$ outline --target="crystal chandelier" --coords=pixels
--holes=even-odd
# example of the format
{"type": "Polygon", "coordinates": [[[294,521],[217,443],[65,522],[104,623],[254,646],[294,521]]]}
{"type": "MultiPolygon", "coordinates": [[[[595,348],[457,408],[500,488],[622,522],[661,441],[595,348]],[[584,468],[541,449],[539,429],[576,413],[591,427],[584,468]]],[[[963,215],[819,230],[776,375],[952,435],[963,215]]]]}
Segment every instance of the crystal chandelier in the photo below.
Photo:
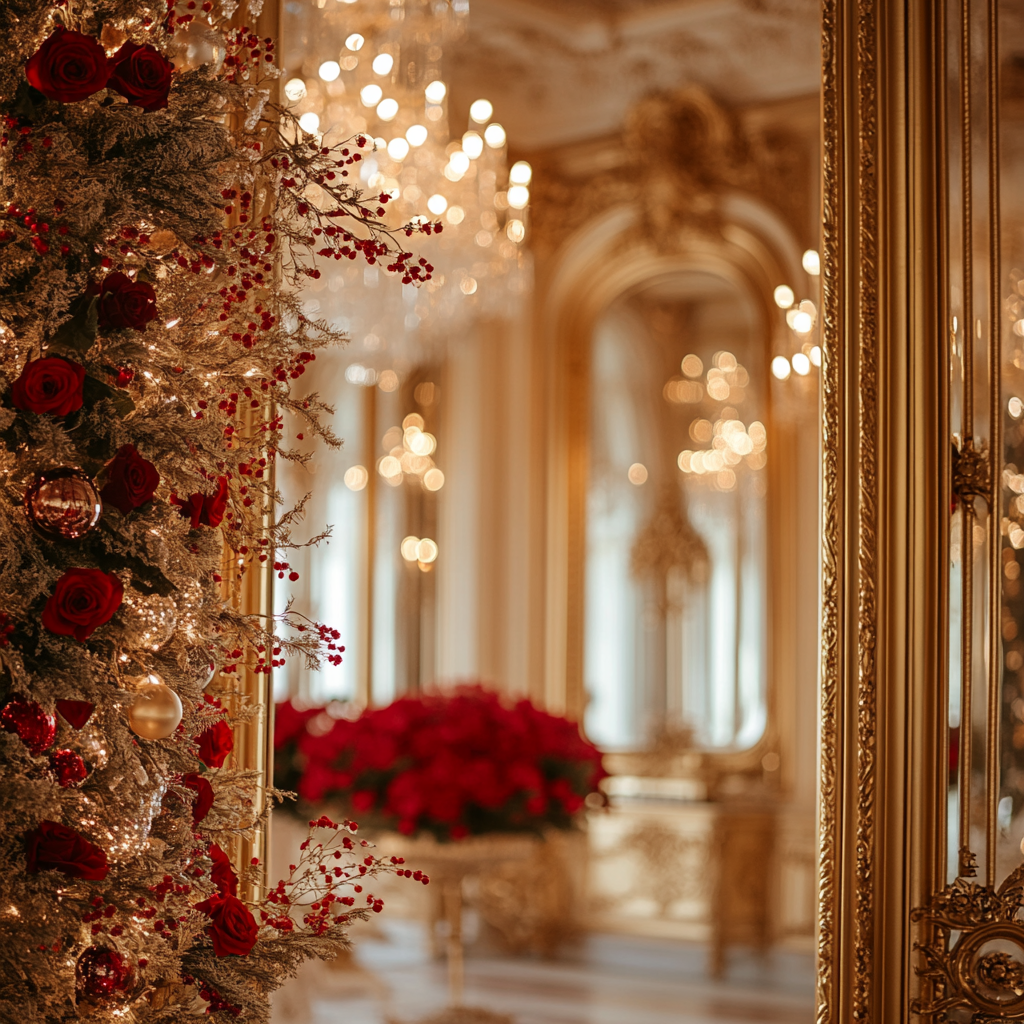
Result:
{"type": "Polygon", "coordinates": [[[332,264],[329,272],[309,289],[310,312],[334,321],[351,335],[357,355],[369,365],[360,383],[372,384],[380,371],[371,366],[431,351],[474,318],[508,315],[528,283],[529,267],[522,245],[526,237],[531,170],[526,161],[507,167],[505,133],[488,99],[476,99],[470,107],[467,131],[452,135],[448,114],[449,96],[443,73],[444,51],[464,36],[469,5],[463,0],[310,0],[288,4],[287,36],[295,53],[286,55],[284,92],[307,133],[334,141],[363,133],[369,140],[358,166],[360,186],[369,194],[388,193],[386,221],[393,228],[417,219],[441,223],[442,233],[430,238],[416,236],[416,251],[433,265],[433,278],[425,287],[404,286],[376,267],[332,264]]]}

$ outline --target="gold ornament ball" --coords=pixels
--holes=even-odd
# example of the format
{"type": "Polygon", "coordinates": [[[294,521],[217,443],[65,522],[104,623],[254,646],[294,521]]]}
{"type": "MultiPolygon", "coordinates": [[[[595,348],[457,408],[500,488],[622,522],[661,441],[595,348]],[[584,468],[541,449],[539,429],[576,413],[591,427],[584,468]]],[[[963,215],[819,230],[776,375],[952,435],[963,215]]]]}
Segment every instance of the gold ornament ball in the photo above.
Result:
{"type": "Polygon", "coordinates": [[[137,695],[128,712],[128,721],[131,729],[139,737],[150,740],[164,739],[171,736],[181,721],[183,712],[181,701],[176,693],[164,683],[159,675],[152,673],[139,679],[136,683],[137,695]]]}
{"type": "Polygon", "coordinates": [[[99,520],[102,510],[100,495],[92,481],[79,470],[71,468],[56,468],[36,476],[25,493],[24,506],[29,518],[38,529],[46,534],[66,540],[78,540],[93,530],[99,520]]]}

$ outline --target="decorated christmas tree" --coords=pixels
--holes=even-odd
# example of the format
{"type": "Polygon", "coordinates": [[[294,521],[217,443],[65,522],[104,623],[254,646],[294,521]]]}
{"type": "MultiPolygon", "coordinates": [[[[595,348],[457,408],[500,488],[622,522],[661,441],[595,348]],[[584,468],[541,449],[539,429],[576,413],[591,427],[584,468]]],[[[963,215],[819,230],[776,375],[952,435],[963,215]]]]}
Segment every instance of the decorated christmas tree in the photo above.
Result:
{"type": "Polygon", "coordinates": [[[336,333],[302,314],[300,284],[332,259],[366,259],[414,283],[430,275],[382,226],[384,197],[362,197],[349,176],[367,139],[328,147],[275,106],[274,41],[250,29],[260,6],[197,0],[6,0],[0,7],[0,106],[3,203],[0,218],[0,1020],[39,1024],[83,1018],[178,1022],[202,1016],[266,1020],[269,992],[307,956],[328,956],[345,944],[348,925],[381,905],[361,884],[383,868],[348,825],[321,821],[288,879],[263,886],[258,863],[238,865],[237,852],[266,816],[263,782],[232,755],[236,731],[255,710],[237,698],[243,679],[266,675],[287,656],[340,658],[336,634],[291,612],[274,620],[246,610],[238,595],[255,572],[289,575],[287,552],[298,510],[279,509],[273,467],[306,432],[336,445],[316,396],[292,397],[291,386],[336,333]]]}

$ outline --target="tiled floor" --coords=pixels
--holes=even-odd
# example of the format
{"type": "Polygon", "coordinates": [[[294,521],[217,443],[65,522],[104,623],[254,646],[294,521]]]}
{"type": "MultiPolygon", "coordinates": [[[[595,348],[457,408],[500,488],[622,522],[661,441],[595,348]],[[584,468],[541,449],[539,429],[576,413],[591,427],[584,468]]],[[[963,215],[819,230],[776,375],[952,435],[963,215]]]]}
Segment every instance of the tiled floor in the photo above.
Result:
{"type": "MultiPolygon", "coordinates": [[[[509,1016],[518,1024],[809,1024],[813,1019],[813,964],[811,956],[777,951],[764,963],[745,953],[733,953],[727,978],[714,982],[705,975],[706,953],[701,947],[654,940],[614,936],[596,936],[555,962],[525,958],[469,956],[466,962],[466,1004],[509,1016]]],[[[438,1013],[447,1002],[446,965],[429,957],[421,928],[410,922],[390,921],[375,935],[358,938],[354,966],[345,970],[314,965],[276,999],[274,1024],[383,1024],[387,1021],[413,1022],[438,1013]]]]}

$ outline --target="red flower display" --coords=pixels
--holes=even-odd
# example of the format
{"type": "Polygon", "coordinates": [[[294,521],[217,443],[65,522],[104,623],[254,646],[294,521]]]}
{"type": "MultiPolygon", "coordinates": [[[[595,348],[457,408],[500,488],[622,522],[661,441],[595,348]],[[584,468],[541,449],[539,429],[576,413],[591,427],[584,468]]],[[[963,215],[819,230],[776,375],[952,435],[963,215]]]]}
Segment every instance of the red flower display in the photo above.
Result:
{"type": "Polygon", "coordinates": [[[220,846],[215,843],[211,843],[209,849],[210,856],[213,864],[210,877],[219,890],[221,894],[236,896],[237,892],[238,878],[232,867],[230,859],[220,846]]]}
{"type": "Polygon", "coordinates": [[[109,868],[105,852],[77,832],[57,822],[43,819],[37,827],[26,835],[26,866],[28,872],[34,874],[44,870],[57,870],[70,877],[93,881],[101,881],[106,878],[109,868]]]}
{"type": "Polygon", "coordinates": [[[11,389],[12,403],[19,410],[40,414],[64,416],[80,409],[83,403],[84,367],[71,360],[52,356],[26,362],[18,378],[14,382],[11,389]]]}
{"type": "Polygon", "coordinates": [[[197,737],[198,757],[208,768],[220,768],[234,747],[234,737],[232,729],[224,719],[220,719],[208,728],[197,737]]]}
{"type": "Polygon", "coordinates": [[[208,915],[212,923],[206,930],[212,941],[214,954],[219,957],[229,955],[247,955],[255,945],[259,929],[254,917],[244,903],[232,894],[215,894],[204,901],[195,905],[196,909],[208,915]]]}
{"type": "Polygon", "coordinates": [[[154,465],[140,455],[134,445],[128,444],[119,449],[114,458],[106,467],[106,482],[100,493],[104,502],[117,508],[125,514],[151,501],[160,482],[160,476],[154,465]]]}
{"type": "Polygon", "coordinates": [[[61,102],[81,101],[106,87],[110,74],[106,53],[99,41],[92,37],[58,26],[26,63],[26,76],[30,84],[48,98],[61,102]]]}
{"type": "Polygon", "coordinates": [[[198,529],[201,524],[214,528],[220,525],[223,520],[227,507],[229,491],[227,477],[219,477],[217,489],[211,496],[200,493],[194,493],[185,501],[172,494],[169,501],[178,507],[182,516],[190,519],[192,529],[198,529]]]}
{"type": "Polygon", "coordinates": [[[60,635],[73,636],[82,643],[99,627],[108,622],[120,607],[123,599],[123,584],[117,576],[98,569],[74,568],[66,571],[58,580],[44,608],[41,619],[43,626],[51,632],[60,635]]]}
{"type": "Polygon", "coordinates": [[[193,828],[197,827],[207,815],[214,802],[214,792],[211,784],[204,776],[198,773],[188,773],[183,776],[182,782],[185,786],[193,791],[196,795],[193,807],[193,828]]]}
{"type": "Polygon", "coordinates": [[[460,689],[450,696],[432,695],[402,698],[387,707],[365,711],[356,721],[336,720],[327,729],[321,728],[320,708],[302,712],[288,704],[278,705],[277,716],[283,727],[275,736],[275,780],[278,787],[296,789],[304,802],[338,801],[377,824],[409,835],[428,830],[441,840],[498,831],[537,831],[546,826],[569,828],[604,774],[600,752],[582,737],[575,722],[546,713],[525,700],[509,706],[495,694],[477,687],[460,689]],[[305,727],[316,717],[316,729],[305,727]]]}
{"type": "Polygon", "coordinates": [[[155,291],[149,283],[132,279],[123,273],[117,272],[106,275],[101,285],[97,309],[99,327],[104,330],[117,329],[132,329],[144,332],[148,323],[157,316],[155,291]]]}
{"type": "Polygon", "coordinates": [[[174,65],[165,59],[153,46],[125,42],[110,60],[111,72],[108,86],[128,99],[129,103],[140,107],[147,112],[165,108],[171,82],[171,75],[174,65]]]}

